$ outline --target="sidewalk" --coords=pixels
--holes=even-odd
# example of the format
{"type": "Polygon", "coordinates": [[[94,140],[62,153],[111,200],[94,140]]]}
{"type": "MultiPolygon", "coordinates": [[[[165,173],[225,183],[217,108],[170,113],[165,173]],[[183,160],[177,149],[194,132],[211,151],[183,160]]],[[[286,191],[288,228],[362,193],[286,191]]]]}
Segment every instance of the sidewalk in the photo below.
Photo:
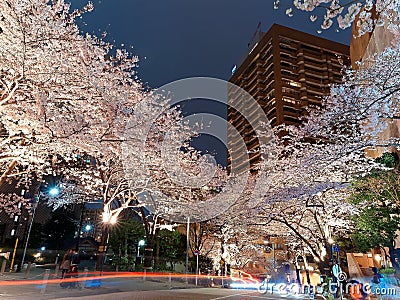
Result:
{"type": "Polygon", "coordinates": [[[43,278],[44,273],[46,269],[50,269],[53,274],[54,274],[55,269],[55,265],[53,263],[52,265],[36,266],[38,267],[31,268],[29,274],[26,274],[26,270],[22,270],[19,272],[9,272],[7,271],[3,273],[0,273],[0,281],[3,280],[13,280],[34,279],[39,279],[43,278]]]}

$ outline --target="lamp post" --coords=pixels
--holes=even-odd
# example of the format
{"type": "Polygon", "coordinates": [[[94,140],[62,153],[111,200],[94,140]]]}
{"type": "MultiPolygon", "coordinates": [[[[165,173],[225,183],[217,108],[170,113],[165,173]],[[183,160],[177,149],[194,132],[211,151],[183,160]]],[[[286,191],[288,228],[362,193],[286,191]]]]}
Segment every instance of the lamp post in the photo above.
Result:
{"type": "Polygon", "coordinates": [[[330,237],[328,240],[328,242],[331,247],[330,247],[331,252],[332,268],[332,282],[336,289],[335,288],[335,292],[331,291],[333,292],[333,297],[336,298],[337,290],[336,281],[336,277],[334,273],[335,273],[334,268],[335,270],[335,265],[334,248],[334,244],[335,244],[334,240],[330,237]]]}
{"type": "Polygon", "coordinates": [[[198,283],[199,269],[199,250],[196,249],[194,252],[194,255],[196,255],[196,273],[195,284],[197,287],[198,283]]]}
{"type": "Polygon", "coordinates": [[[329,237],[328,242],[331,248],[330,251],[331,249],[331,254],[332,266],[332,268],[335,263],[334,256],[334,241],[331,237],[330,239],[329,237]]]}
{"type": "Polygon", "coordinates": [[[271,242],[272,248],[273,262],[273,266],[275,273],[276,271],[277,266],[276,264],[275,249],[275,243],[273,242],[271,242]]]}
{"type": "MultiPolygon", "coordinates": [[[[24,247],[23,254],[21,260],[21,268],[23,268],[23,266],[26,254],[27,248],[29,241],[31,231],[35,215],[37,207],[39,203],[40,199],[40,186],[38,192],[39,193],[35,196],[35,200],[33,205],[33,209],[31,217],[29,224],[27,235],[24,247]]],[[[53,197],[56,197],[59,193],[59,189],[56,187],[52,187],[48,192],[49,195],[53,197]]]]}
{"type": "Polygon", "coordinates": [[[188,216],[187,218],[187,222],[186,245],[186,256],[185,269],[186,279],[186,283],[188,283],[188,276],[189,258],[190,240],[190,236],[189,238],[190,232],[190,216],[188,216]]]}
{"type": "Polygon", "coordinates": [[[77,241],[75,249],[79,254],[80,241],[81,233],[83,222],[85,212],[85,208],[86,208],[84,201],[82,204],[81,202],[81,210],[79,223],[78,227],[77,236],[77,241]]]}

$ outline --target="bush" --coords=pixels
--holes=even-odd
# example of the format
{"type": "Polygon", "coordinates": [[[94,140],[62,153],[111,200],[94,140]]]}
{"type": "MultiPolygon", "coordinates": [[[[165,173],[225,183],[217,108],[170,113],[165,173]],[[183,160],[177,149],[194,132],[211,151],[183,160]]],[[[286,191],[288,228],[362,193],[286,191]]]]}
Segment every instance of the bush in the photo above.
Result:
{"type": "Polygon", "coordinates": [[[378,271],[382,274],[387,275],[395,274],[396,272],[394,268],[382,268],[378,271]]]}

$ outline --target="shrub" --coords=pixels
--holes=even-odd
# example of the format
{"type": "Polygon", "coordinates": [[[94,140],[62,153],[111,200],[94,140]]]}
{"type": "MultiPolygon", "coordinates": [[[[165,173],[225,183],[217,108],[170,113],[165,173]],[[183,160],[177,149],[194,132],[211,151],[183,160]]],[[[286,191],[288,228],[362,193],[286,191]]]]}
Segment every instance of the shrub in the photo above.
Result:
{"type": "Polygon", "coordinates": [[[379,272],[382,274],[387,275],[395,274],[396,272],[394,268],[381,268],[379,272]]]}

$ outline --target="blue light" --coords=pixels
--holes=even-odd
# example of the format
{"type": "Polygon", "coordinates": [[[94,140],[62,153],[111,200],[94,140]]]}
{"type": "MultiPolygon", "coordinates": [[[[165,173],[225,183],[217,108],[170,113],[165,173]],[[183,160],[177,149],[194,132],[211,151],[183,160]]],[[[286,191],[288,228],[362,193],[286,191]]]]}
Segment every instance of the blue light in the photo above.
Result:
{"type": "Polygon", "coordinates": [[[242,283],[236,282],[238,283],[231,283],[230,286],[231,288],[238,289],[258,289],[260,285],[260,283],[242,283]]]}
{"type": "Polygon", "coordinates": [[[85,226],[85,230],[87,231],[90,231],[92,229],[92,225],[88,224],[85,226]]]}
{"type": "Polygon", "coordinates": [[[55,187],[54,187],[49,190],[49,194],[52,196],[57,196],[59,193],[59,189],[55,187]]]}
{"type": "Polygon", "coordinates": [[[43,245],[40,249],[42,251],[44,251],[46,249],[43,245]]]}

